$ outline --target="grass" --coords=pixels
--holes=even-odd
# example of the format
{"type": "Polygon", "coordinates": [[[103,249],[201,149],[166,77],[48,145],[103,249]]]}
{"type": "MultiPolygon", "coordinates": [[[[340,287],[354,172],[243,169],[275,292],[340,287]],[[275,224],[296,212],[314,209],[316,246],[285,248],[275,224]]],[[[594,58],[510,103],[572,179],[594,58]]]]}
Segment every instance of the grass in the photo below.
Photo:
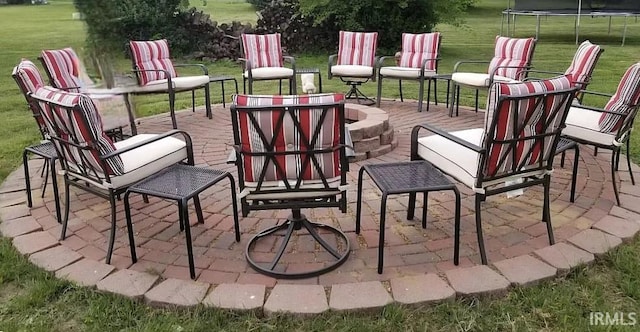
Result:
{"type": "MultiPolygon", "coordinates": [[[[131,300],[73,285],[35,267],[15,251],[8,239],[0,239],[0,331],[184,331],[287,330],[383,331],[396,330],[419,331],[508,331],[537,330],[557,331],[614,330],[634,330],[633,327],[589,327],[589,313],[593,311],[620,312],[638,312],[640,296],[640,241],[636,240],[606,255],[594,265],[577,269],[566,276],[534,287],[513,289],[504,299],[465,299],[433,306],[405,307],[393,305],[376,314],[353,314],[331,313],[309,318],[274,317],[266,318],[199,307],[187,309],[155,309],[131,300]]],[[[20,165],[20,155],[23,147],[38,140],[38,135],[23,98],[9,74],[13,66],[23,57],[35,60],[42,48],[58,48],[70,46],[82,53],[84,35],[82,22],[70,20],[74,10],[70,1],[52,1],[50,6],[0,6],[0,22],[7,22],[0,31],[0,73],[0,86],[3,90],[0,107],[0,175],[0,181],[20,165]]],[[[450,72],[455,62],[461,59],[487,59],[491,57],[493,38],[500,30],[500,11],[504,5],[504,0],[481,0],[479,8],[472,10],[464,27],[438,26],[444,37],[440,72],[450,72]]],[[[581,35],[606,48],[594,74],[592,89],[612,92],[625,69],[636,60],[640,49],[639,23],[630,20],[626,46],[620,48],[621,20],[615,18],[611,36],[607,36],[607,19],[586,19],[582,21],[581,35]]],[[[572,19],[550,18],[542,23],[541,34],[534,61],[537,68],[549,70],[565,70],[575,50],[572,19]]],[[[253,13],[242,0],[209,1],[206,8],[218,22],[231,21],[237,7],[238,20],[249,19],[253,13]]],[[[167,111],[167,101],[161,97],[136,98],[136,110],[139,116],[167,111]]],[[[295,55],[300,67],[319,67],[326,76],[326,54],[295,55]]],[[[218,61],[209,65],[211,73],[239,76],[239,66],[231,61],[218,61]]],[[[535,21],[527,18],[518,18],[517,37],[534,35],[535,21]]],[[[344,86],[337,80],[324,80],[324,91],[344,91],[344,86]]],[[[385,84],[384,97],[394,97],[396,83],[391,81],[385,84]]],[[[634,137],[632,151],[634,160],[640,160],[640,143],[634,137]]],[[[187,107],[190,103],[188,94],[182,94],[177,107],[187,107]]],[[[117,59],[117,68],[124,72],[130,64],[124,59],[117,59]]],[[[272,93],[274,88],[262,83],[257,91],[261,93],[272,93]]],[[[414,85],[406,84],[408,98],[418,95],[414,85]]],[[[368,95],[375,95],[375,84],[367,84],[363,88],[368,95]]],[[[462,103],[472,105],[472,94],[466,92],[462,103]]],[[[212,92],[219,103],[219,91],[215,85],[212,92]]]]}

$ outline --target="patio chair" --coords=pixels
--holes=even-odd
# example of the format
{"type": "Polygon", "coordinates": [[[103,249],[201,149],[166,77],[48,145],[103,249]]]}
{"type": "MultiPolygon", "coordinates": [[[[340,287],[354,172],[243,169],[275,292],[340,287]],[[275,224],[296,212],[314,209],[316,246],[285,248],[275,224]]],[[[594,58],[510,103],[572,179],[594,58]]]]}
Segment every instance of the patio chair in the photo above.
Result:
{"type": "MultiPolygon", "coordinates": [[[[495,82],[489,90],[488,107],[483,128],[479,128],[448,132],[427,124],[414,127],[411,138],[411,160],[425,159],[445,173],[455,178],[462,184],[472,189],[475,194],[475,212],[476,228],[481,260],[483,264],[487,264],[481,221],[481,203],[489,196],[541,184],[544,188],[544,198],[542,219],[546,224],[550,244],[554,243],[549,203],[550,179],[553,169],[553,158],[568,111],[576,90],[568,75],[548,80],[517,83],[495,82]],[[436,135],[418,137],[421,129],[425,129],[436,135]]],[[[410,201],[415,201],[415,194],[410,194],[410,201]]]]}
{"type": "MultiPolygon", "coordinates": [[[[590,41],[586,40],[578,47],[570,65],[566,70],[564,74],[570,75],[573,82],[580,91],[576,94],[576,99],[581,103],[583,95],[581,91],[586,90],[588,86],[591,82],[593,71],[601,55],[604,51],[599,45],[593,44],[590,41]]],[[[530,74],[542,73],[543,74],[560,75],[564,73],[558,72],[546,71],[535,69],[527,69],[527,80],[534,79],[530,74]]]]}
{"type": "Polygon", "coordinates": [[[193,165],[193,153],[190,136],[186,132],[175,130],[159,134],[140,134],[115,143],[104,133],[100,116],[91,98],[84,94],[67,92],[51,87],[42,87],[28,97],[40,108],[64,172],[65,194],[65,208],[60,239],[65,239],[70,207],[70,186],[92,193],[109,201],[111,209],[111,227],[106,260],[109,265],[113,250],[116,230],[116,199],[131,185],[172,165],[183,162],[193,165]],[[172,136],[181,136],[182,140],[172,136]]]}
{"type": "Polygon", "coordinates": [[[629,143],[634,121],[640,102],[640,62],[629,67],[621,79],[616,91],[613,95],[598,92],[582,91],[583,95],[610,97],[605,106],[601,108],[584,105],[572,105],[569,111],[566,122],[567,127],[563,130],[563,135],[577,142],[612,151],[611,162],[611,179],[617,204],[620,205],[619,193],[617,189],[615,172],[618,168],[620,154],[622,146],[626,146],[627,164],[632,183],[636,185],[631,167],[629,143]]]}
{"type": "Polygon", "coordinates": [[[385,60],[392,57],[381,57],[378,61],[377,65],[378,71],[378,85],[376,102],[376,106],[380,107],[381,96],[383,79],[397,79],[398,81],[401,101],[403,101],[402,84],[402,80],[417,80],[419,84],[418,111],[422,112],[422,107],[424,91],[424,84],[426,79],[428,85],[427,90],[427,112],[429,109],[431,85],[432,80],[434,84],[434,95],[437,104],[437,81],[433,78],[437,73],[439,58],[439,51],[441,40],[440,32],[431,33],[417,34],[403,33],[402,38],[402,50],[396,54],[393,58],[399,60],[396,66],[383,66],[385,60]]]}
{"type": "Polygon", "coordinates": [[[378,32],[361,32],[339,31],[339,46],[337,54],[330,55],[328,65],[328,78],[337,77],[346,84],[351,86],[346,95],[346,99],[354,99],[359,103],[363,102],[369,104],[376,103],[357,88],[362,84],[370,80],[375,81],[376,77],[375,73],[377,42],[378,32]]]}
{"type": "Polygon", "coordinates": [[[195,91],[199,89],[204,89],[206,115],[210,120],[212,117],[209,85],[210,80],[207,67],[201,64],[176,64],[171,60],[169,46],[167,40],[161,39],[162,40],[144,41],[130,41],[128,45],[132,60],[133,70],[137,79],[138,87],[131,92],[134,94],[168,94],[170,115],[172,123],[173,129],[177,129],[177,122],[175,114],[175,94],[179,92],[191,91],[192,99],[192,111],[195,111],[195,91]],[[195,67],[202,71],[202,75],[178,76],[177,67],[195,67]]]}
{"type": "Polygon", "coordinates": [[[495,81],[506,82],[515,82],[522,81],[526,76],[526,69],[530,69],[533,55],[536,43],[536,39],[532,38],[526,38],[522,39],[496,36],[495,40],[494,57],[489,61],[472,61],[466,60],[460,61],[455,64],[451,79],[453,86],[452,91],[450,115],[452,117],[454,104],[456,108],[456,115],[458,114],[460,86],[465,86],[475,89],[475,107],[476,113],[478,108],[478,94],[480,89],[488,89],[495,81]],[[489,65],[486,73],[481,73],[463,72],[459,70],[461,66],[467,64],[481,64],[488,63],[489,65]]]}
{"type": "Polygon", "coordinates": [[[349,241],[341,231],[328,225],[319,224],[311,221],[300,211],[304,208],[337,207],[345,214],[347,208],[346,192],[348,163],[345,151],[345,139],[344,94],[317,94],[298,96],[264,96],[236,95],[231,111],[239,182],[242,214],[246,216],[253,210],[291,209],[292,213],[285,222],[258,232],[247,244],[246,257],[252,268],[269,276],[281,278],[304,278],[330,271],[344,262],[349,254],[349,241]],[[298,242],[314,240],[336,260],[311,271],[284,271],[279,262],[294,232],[303,228],[309,233],[308,240],[298,236],[298,242]],[[279,230],[286,230],[283,240],[279,242],[276,255],[271,262],[262,263],[252,257],[251,252],[257,242],[266,237],[275,235],[279,230]]]}
{"type": "Polygon", "coordinates": [[[28,146],[23,150],[23,165],[27,198],[27,205],[30,209],[33,205],[31,189],[31,185],[28,162],[28,154],[34,154],[44,159],[44,166],[42,175],[45,176],[41,197],[45,196],[49,173],[51,176],[52,186],[54,194],[56,221],[61,223],[60,210],[60,205],[55,163],[56,165],[57,155],[53,144],[49,139],[48,130],[38,106],[31,103],[28,98],[29,94],[44,86],[44,82],[38,69],[32,61],[24,59],[17,66],[13,67],[12,76],[23,94],[27,102],[38,127],[41,137],[41,143],[28,146]]]}
{"type": "MultiPolygon", "coordinates": [[[[243,63],[243,92],[247,93],[246,85],[248,80],[248,93],[252,95],[254,81],[275,80],[281,81],[285,79],[289,80],[289,94],[296,94],[296,66],[294,57],[283,55],[281,43],[281,36],[279,33],[259,35],[255,34],[243,34],[241,36],[241,51],[242,57],[238,59],[243,63]],[[290,68],[284,66],[286,61],[290,64],[290,68]]],[[[282,88],[280,84],[279,94],[282,94],[282,88]]]]}
{"type": "Polygon", "coordinates": [[[123,128],[131,125],[131,134],[136,135],[135,122],[130,102],[128,98],[128,93],[121,89],[114,89],[102,88],[96,85],[87,73],[82,62],[76,53],[72,48],[66,48],[54,50],[43,50],[39,58],[48,77],[51,86],[70,92],[83,93],[87,94],[93,99],[102,118],[105,130],[110,137],[123,139],[123,128]],[[125,108],[127,113],[123,115],[125,108]]]}

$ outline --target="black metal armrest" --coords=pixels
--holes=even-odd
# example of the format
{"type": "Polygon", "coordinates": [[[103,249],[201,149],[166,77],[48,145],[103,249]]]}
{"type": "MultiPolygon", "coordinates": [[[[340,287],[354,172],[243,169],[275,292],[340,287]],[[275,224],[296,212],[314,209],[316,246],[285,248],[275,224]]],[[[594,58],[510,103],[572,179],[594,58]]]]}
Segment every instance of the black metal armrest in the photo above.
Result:
{"type": "Polygon", "coordinates": [[[328,78],[331,79],[332,79],[331,67],[334,65],[337,57],[337,54],[333,54],[329,56],[328,61],[328,69],[327,74],[328,72],[328,78]]]}
{"type": "Polygon", "coordinates": [[[521,74],[527,70],[529,70],[533,67],[529,66],[498,66],[494,68],[490,74],[490,84],[495,80],[493,79],[497,70],[500,69],[512,68],[515,69],[522,68],[523,70],[524,71],[519,74],[522,75],[524,74],[521,74]]]}
{"type": "Polygon", "coordinates": [[[581,93],[585,94],[594,95],[598,96],[609,97],[609,98],[613,96],[612,94],[600,92],[593,91],[587,90],[582,90],[581,93]]]}
{"type": "Polygon", "coordinates": [[[437,70],[437,64],[440,59],[441,58],[437,57],[435,58],[431,58],[423,59],[421,66],[421,74],[424,75],[424,71],[426,70],[426,64],[429,62],[435,61],[436,63],[435,69],[436,68],[437,70]]]}
{"type": "Polygon", "coordinates": [[[471,143],[449,133],[444,131],[441,129],[432,125],[426,124],[421,124],[413,127],[411,135],[411,155],[412,159],[417,156],[417,144],[419,131],[422,129],[425,129],[439,136],[443,137],[460,145],[464,147],[474,151],[478,153],[482,153],[486,150],[484,148],[471,143]]]}
{"type": "Polygon", "coordinates": [[[572,106],[572,108],[580,108],[584,109],[598,112],[602,113],[606,113],[611,114],[625,116],[628,114],[626,113],[614,111],[604,110],[606,109],[591,106],[583,105],[575,105],[577,106],[572,106]]]}
{"type": "Polygon", "coordinates": [[[203,72],[203,75],[208,75],[208,68],[202,64],[173,64],[174,67],[196,67],[200,68],[203,72]]]}
{"type": "Polygon", "coordinates": [[[293,70],[295,75],[295,70],[296,66],[295,59],[293,56],[283,56],[283,58],[284,62],[288,62],[290,63],[293,70]]]}
{"type": "Polygon", "coordinates": [[[462,61],[458,61],[454,66],[453,73],[458,72],[458,67],[464,64],[480,64],[484,63],[489,64],[490,62],[491,61],[475,60],[464,60],[462,61]]]}
{"type": "Polygon", "coordinates": [[[392,58],[396,59],[395,58],[395,56],[390,55],[386,55],[384,56],[380,56],[378,59],[378,60],[375,65],[376,68],[381,68],[385,60],[392,58]]]}

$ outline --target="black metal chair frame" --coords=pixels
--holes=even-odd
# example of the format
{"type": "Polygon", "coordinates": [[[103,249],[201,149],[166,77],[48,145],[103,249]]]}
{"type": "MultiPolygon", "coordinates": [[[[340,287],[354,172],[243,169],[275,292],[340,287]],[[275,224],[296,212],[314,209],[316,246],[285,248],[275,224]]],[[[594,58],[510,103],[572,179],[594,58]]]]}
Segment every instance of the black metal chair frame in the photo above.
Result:
{"type": "MultiPolygon", "coordinates": [[[[433,76],[424,77],[424,73],[427,62],[435,62],[435,72],[437,73],[440,57],[439,52],[442,39],[441,35],[438,42],[438,54],[436,58],[424,59],[421,65],[419,78],[415,79],[419,82],[418,111],[422,113],[422,108],[424,96],[424,82],[427,81],[427,111],[429,111],[431,90],[431,86],[432,80],[434,85],[434,95],[435,105],[438,105],[437,94],[437,78],[433,76]]],[[[380,107],[382,87],[382,82],[384,78],[391,79],[398,79],[400,98],[401,102],[403,102],[402,81],[411,79],[392,77],[386,77],[381,74],[380,70],[383,64],[386,59],[395,58],[395,56],[383,56],[378,59],[376,66],[378,73],[378,83],[376,103],[376,107],[380,107]]]]}
{"type": "MultiPolygon", "coordinates": [[[[253,94],[253,85],[254,81],[260,81],[279,80],[279,95],[282,95],[282,87],[281,83],[283,79],[289,79],[289,94],[294,96],[297,92],[297,88],[296,77],[297,75],[295,57],[284,55],[282,56],[284,63],[289,63],[293,72],[292,76],[290,77],[265,78],[265,79],[254,78],[252,72],[252,64],[250,60],[246,58],[242,40],[239,41],[241,56],[237,59],[242,63],[243,93],[247,93],[247,81],[248,83],[248,94],[253,94]],[[243,72],[248,72],[246,77],[243,72]]],[[[237,37],[226,36],[236,40],[237,37]]]]}
{"type": "MultiPolygon", "coordinates": [[[[485,201],[488,196],[499,194],[540,184],[544,186],[544,196],[542,220],[546,225],[550,245],[555,243],[551,221],[550,206],[550,173],[553,168],[553,160],[570,105],[575,93],[576,89],[570,89],[541,94],[531,94],[519,96],[500,96],[496,108],[496,113],[485,137],[484,146],[478,146],[455,136],[434,126],[426,124],[415,126],[412,131],[411,142],[411,160],[423,159],[418,155],[418,136],[421,129],[425,129],[435,134],[443,137],[479,154],[480,156],[475,187],[484,189],[484,193],[476,192],[475,197],[475,216],[477,237],[482,265],[487,264],[487,260],[483,236],[481,216],[481,202],[485,201]],[[497,112],[502,109],[502,104],[531,98],[535,99],[535,107],[541,107],[539,112],[533,112],[523,120],[519,120],[520,112],[517,104],[509,110],[512,114],[513,139],[495,140],[495,134],[498,117],[497,112]],[[494,144],[510,144],[496,167],[506,164],[508,155],[512,156],[510,171],[496,176],[489,176],[484,174],[484,169],[494,144]],[[514,152],[519,142],[535,140],[528,150],[523,150],[523,155],[531,156],[536,146],[541,146],[540,156],[545,155],[545,139],[552,139],[551,150],[546,161],[542,156],[536,164],[530,164],[526,169],[522,168],[527,165],[519,164],[515,158],[514,152]],[[555,118],[562,108],[548,109],[547,97],[565,94],[564,103],[558,103],[559,106],[566,105],[561,121],[561,125],[555,131],[550,131],[551,119],[555,118]],[[541,110],[549,115],[542,124],[542,133],[534,135],[527,135],[524,130],[530,119],[539,114],[541,110]],[[484,182],[498,180],[523,174],[523,182],[509,185],[487,187],[483,185],[484,182]],[[527,176],[527,173],[537,172],[546,173],[542,176],[527,176]]],[[[441,170],[446,174],[448,170],[441,170]]],[[[459,234],[458,228],[455,233],[459,234]]]]}
{"type": "MultiPolygon", "coordinates": [[[[580,104],[579,108],[583,108],[589,110],[604,113],[619,115],[625,117],[622,125],[618,130],[615,136],[615,140],[621,145],[605,145],[582,139],[571,136],[567,136],[572,140],[581,144],[594,146],[596,155],[598,148],[612,151],[610,170],[612,183],[617,205],[620,206],[620,200],[615,175],[619,165],[621,151],[621,147],[625,145],[627,165],[632,184],[635,185],[635,179],[631,168],[630,147],[630,139],[633,128],[633,123],[640,107],[640,104],[631,105],[633,109],[629,115],[618,112],[605,110],[601,108],[593,107],[580,104]]],[[[604,93],[585,90],[579,90],[583,96],[588,94],[606,97],[610,97],[613,95],[604,93]]],[[[577,169],[574,171],[577,173],[577,169]]]]}
{"type": "MultiPolygon", "coordinates": [[[[345,95],[345,99],[355,99],[358,104],[371,105],[375,104],[376,101],[365,95],[358,87],[364,83],[368,82],[370,80],[375,83],[376,79],[376,65],[379,61],[379,57],[376,56],[372,65],[372,75],[368,76],[338,76],[343,83],[350,85],[350,89],[345,95]],[[361,102],[362,99],[365,102],[361,102]]],[[[333,54],[329,56],[328,65],[328,79],[332,79],[334,75],[333,75],[331,71],[331,67],[336,63],[338,54],[333,54]]]]}
{"type": "Polygon", "coordinates": [[[319,275],[334,269],[346,261],[350,252],[349,241],[345,234],[334,227],[309,221],[300,210],[304,208],[329,207],[339,207],[342,212],[346,214],[347,206],[346,192],[330,187],[315,154],[333,152],[339,149],[341,174],[340,185],[346,185],[346,173],[348,169],[348,163],[345,151],[345,139],[343,135],[345,128],[344,103],[328,104],[258,106],[258,107],[232,105],[231,111],[236,149],[236,164],[238,168],[239,185],[241,192],[245,190],[244,172],[242,161],[244,157],[261,156],[265,157],[262,171],[258,178],[256,189],[250,190],[253,195],[268,194],[319,192],[327,193],[314,197],[272,200],[268,199],[256,199],[251,202],[245,197],[241,198],[241,211],[245,218],[251,210],[291,209],[292,213],[284,223],[262,230],[249,241],[246,248],[246,258],[251,267],[261,273],[278,278],[306,278],[319,275]],[[277,133],[283,127],[285,115],[290,115],[294,125],[299,131],[301,143],[305,146],[305,151],[274,151],[277,134],[270,141],[260,129],[258,133],[266,152],[243,151],[241,145],[238,115],[245,112],[256,129],[260,127],[253,113],[262,111],[281,111],[272,132],[277,133]],[[337,260],[331,264],[316,270],[291,273],[281,272],[276,269],[294,231],[306,229],[313,238],[317,242],[337,260]],[[299,109],[323,109],[318,123],[322,123],[331,108],[337,108],[340,122],[340,145],[323,149],[314,146],[323,126],[318,126],[311,137],[306,137],[295,114],[299,109]],[[285,155],[299,155],[304,157],[301,170],[312,164],[323,182],[323,188],[301,188],[303,179],[300,173],[293,184],[286,178],[284,168],[278,161],[276,157],[285,155]],[[286,233],[273,261],[266,267],[253,260],[250,254],[251,249],[258,240],[286,228],[286,233]],[[268,163],[273,163],[286,189],[262,190],[268,163]],[[342,255],[318,234],[317,228],[326,230],[344,239],[346,246],[342,255]]]}
{"type": "MultiPolygon", "coordinates": [[[[64,121],[56,121],[43,116],[48,126],[56,131],[50,134],[60,160],[60,164],[64,172],[65,198],[65,208],[60,239],[65,240],[70,207],[70,186],[84,190],[109,201],[111,210],[111,228],[106,260],[109,265],[114,246],[116,227],[116,200],[120,200],[120,195],[126,192],[128,186],[117,188],[101,189],[94,185],[95,183],[110,182],[110,176],[107,170],[106,160],[167,137],[180,135],[185,139],[187,150],[187,164],[194,165],[193,151],[191,139],[188,133],[178,130],[172,130],[113,152],[99,156],[101,165],[101,170],[95,169],[81,151],[93,151],[98,154],[95,142],[82,143],[82,139],[76,136],[74,130],[66,126],[64,121]],[[66,159],[65,155],[71,155],[74,150],[79,158],[75,166],[66,159]],[[63,139],[61,133],[69,134],[69,139],[63,139]],[[58,123],[65,127],[59,127],[58,123]]],[[[43,102],[49,107],[65,112],[68,118],[72,118],[72,112],[79,112],[77,105],[71,107],[30,95],[34,103],[43,102]]],[[[82,117],[83,124],[87,129],[89,125],[86,118],[82,117]]],[[[52,112],[53,116],[57,116],[56,112],[52,112]]]]}
{"type": "MultiPolygon", "coordinates": [[[[168,93],[169,97],[169,101],[170,115],[173,129],[178,129],[175,111],[175,94],[181,92],[191,91],[192,112],[195,112],[195,90],[204,89],[205,95],[205,102],[206,116],[210,119],[212,119],[210,92],[210,81],[203,85],[192,88],[177,89],[173,85],[171,76],[168,71],[160,69],[150,69],[144,70],[138,67],[133,56],[129,43],[127,43],[126,48],[132,62],[132,71],[135,75],[139,87],[142,83],[141,74],[144,72],[163,72],[167,80],[167,89],[160,91],[149,91],[145,92],[135,90],[131,93],[135,95],[156,94],[164,94],[168,93]]],[[[196,67],[203,71],[203,75],[208,76],[208,68],[202,64],[181,64],[173,63],[173,68],[188,67],[196,67]]],[[[126,99],[127,107],[130,107],[129,99],[125,97],[126,99]]]]}

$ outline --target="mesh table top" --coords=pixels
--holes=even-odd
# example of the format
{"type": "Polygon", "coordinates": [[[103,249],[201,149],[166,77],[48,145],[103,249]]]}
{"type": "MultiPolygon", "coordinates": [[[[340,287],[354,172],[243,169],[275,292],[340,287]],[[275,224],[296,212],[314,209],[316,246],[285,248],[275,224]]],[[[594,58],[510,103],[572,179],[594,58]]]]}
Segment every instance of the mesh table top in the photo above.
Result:
{"type": "Polygon", "coordinates": [[[574,147],[577,143],[570,139],[563,137],[561,137],[561,138],[557,145],[555,153],[557,154],[565,151],[574,147]]]}
{"type": "Polygon", "coordinates": [[[26,149],[31,152],[45,158],[57,158],[57,153],[53,143],[49,141],[46,141],[46,142],[39,144],[27,147],[26,149]]]}
{"type": "Polygon", "coordinates": [[[147,194],[158,197],[178,200],[192,197],[214,184],[226,176],[229,172],[206,168],[180,164],[176,164],[129,187],[128,191],[143,194],[147,194]]]}
{"type": "Polygon", "coordinates": [[[437,169],[427,161],[421,160],[419,161],[411,161],[391,163],[372,164],[363,166],[372,179],[383,192],[390,193],[404,193],[424,191],[430,191],[452,189],[456,186],[450,181],[437,169]]]}

